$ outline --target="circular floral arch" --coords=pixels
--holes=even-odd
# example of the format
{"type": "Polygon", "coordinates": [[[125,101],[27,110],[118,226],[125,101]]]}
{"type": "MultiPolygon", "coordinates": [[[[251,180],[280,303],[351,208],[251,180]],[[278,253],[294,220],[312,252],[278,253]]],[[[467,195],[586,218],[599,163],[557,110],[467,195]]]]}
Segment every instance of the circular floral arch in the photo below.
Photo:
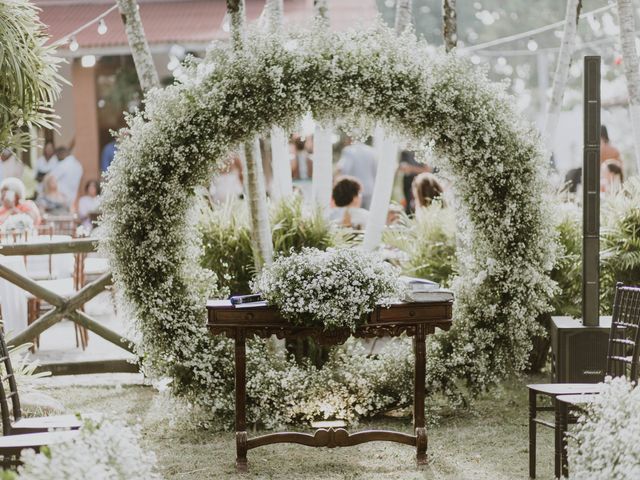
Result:
{"type": "Polygon", "coordinates": [[[434,150],[440,166],[453,178],[460,205],[460,274],[455,286],[457,297],[453,330],[430,339],[428,380],[431,387],[450,391],[458,378],[465,378],[473,389],[484,387],[507,373],[524,368],[532,337],[538,330],[535,319],[545,309],[554,285],[546,274],[553,266],[553,236],[549,213],[544,207],[546,165],[536,135],[521,122],[502,86],[487,81],[485,72],[455,55],[435,54],[409,33],[399,37],[383,26],[369,30],[343,33],[318,32],[283,36],[249,32],[241,52],[224,45],[215,45],[204,60],[187,68],[180,83],[148,94],[145,112],[129,118],[128,134],[121,137],[115,161],[109,172],[104,198],[105,245],[117,280],[133,309],[142,333],[142,350],[147,361],[162,374],[173,376],[173,389],[215,410],[223,401],[211,392],[231,392],[234,379],[225,377],[232,360],[226,341],[210,339],[205,327],[203,272],[198,265],[199,247],[193,213],[194,187],[204,184],[223,164],[228,151],[277,125],[291,129],[307,111],[319,120],[376,121],[434,150]]]}

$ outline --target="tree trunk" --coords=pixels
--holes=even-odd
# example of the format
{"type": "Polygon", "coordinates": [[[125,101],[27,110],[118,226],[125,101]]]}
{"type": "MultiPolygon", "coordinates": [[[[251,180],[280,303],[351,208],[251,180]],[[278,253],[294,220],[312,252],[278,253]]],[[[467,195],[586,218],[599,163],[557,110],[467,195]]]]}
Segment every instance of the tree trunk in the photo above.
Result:
{"type": "Polygon", "coordinates": [[[407,28],[411,26],[412,22],[412,0],[397,0],[396,8],[395,29],[397,34],[403,33],[407,28]]]}
{"type": "Polygon", "coordinates": [[[636,38],[635,17],[635,13],[632,0],[619,0],[617,1],[623,62],[628,92],[632,131],[637,170],[640,171],[640,84],[639,61],[635,43],[636,38]]]}
{"type": "MultiPolygon", "coordinates": [[[[249,207],[252,230],[252,238],[256,268],[258,272],[264,264],[271,264],[273,257],[273,248],[269,218],[265,183],[259,139],[257,136],[244,146],[243,170],[243,174],[246,178],[245,182],[246,197],[249,207]]],[[[234,50],[238,51],[243,48],[245,15],[244,0],[226,0],[228,14],[230,18],[231,39],[234,50]]]]}
{"type": "Polygon", "coordinates": [[[260,143],[257,136],[252,142],[245,145],[243,162],[246,178],[247,200],[249,204],[249,209],[252,232],[252,241],[254,249],[254,256],[256,268],[259,272],[263,264],[269,265],[273,259],[273,248],[266,193],[261,157],[260,143]]]}
{"type": "Polygon", "coordinates": [[[443,14],[443,30],[444,44],[446,52],[450,52],[457,44],[457,25],[456,4],[456,0],[443,0],[442,6],[443,14]]]}
{"type": "MultiPolygon", "coordinates": [[[[285,131],[278,127],[273,127],[270,136],[271,147],[272,183],[271,193],[274,200],[278,200],[289,196],[293,194],[291,166],[289,158],[288,139],[285,131]]],[[[265,10],[268,31],[274,34],[281,30],[283,21],[283,0],[267,0],[265,10]]]]}
{"type": "Polygon", "coordinates": [[[265,11],[267,18],[267,24],[270,32],[274,32],[280,30],[282,26],[283,20],[283,11],[284,9],[283,4],[283,0],[266,0],[265,11]]]}
{"type": "Polygon", "coordinates": [[[233,48],[236,50],[242,48],[243,43],[245,16],[245,4],[244,0],[226,0],[227,11],[230,21],[231,40],[233,48]]]}
{"type": "MultiPolygon", "coordinates": [[[[367,250],[374,250],[380,244],[387,217],[389,204],[391,198],[397,167],[397,145],[387,137],[381,127],[377,127],[374,133],[375,147],[378,163],[370,209],[370,213],[363,241],[363,247],[367,250]]],[[[411,26],[411,14],[412,4],[411,0],[397,0],[395,28],[397,35],[401,34],[411,26]]]]}
{"type": "Polygon", "coordinates": [[[370,209],[370,213],[363,241],[363,248],[370,251],[376,249],[380,244],[386,223],[389,205],[391,199],[398,162],[397,153],[397,144],[387,137],[384,137],[381,150],[382,154],[378,161],[377,170],[374,185],[374,189],[370,209]]]}
{"type": "Polygon", "coordinates": [[[330,206],[332,183],[333,172],[332,131],[330,127],[324,128],[317,124],[314,133],[314,147],[312,185],[312,195],[315,205],[326,211],[330,206]]]}
{"type": "Polygon", "coordinates": [[[543,138],[546,144],[548,151],[551,152],[553,147],[555,134],[559,120],[564,92],[565,91],[571,63],[571,58],[575,49],[577,28],[582,2],[581,0],[567,0],[567,7],[565,17],[564,30],[560,49],[552,86],[552,96],[547,108],[546,116],[543,133],[543,138]]]}
{"type": "Polygon", "coordinates": [[[160,85],[159,79],[151,54],[141,21],[136,0],[117,0],[118,5],[137,73],[142,90],[145,92],[152,88],[159,87],[160,85]]]}
{"type": "Polygon", "coordinates": [[[314,0],[314,4],[315,18],[320,21],[328,25],[329,24],[328,5],[327,0],[314,0]]]}

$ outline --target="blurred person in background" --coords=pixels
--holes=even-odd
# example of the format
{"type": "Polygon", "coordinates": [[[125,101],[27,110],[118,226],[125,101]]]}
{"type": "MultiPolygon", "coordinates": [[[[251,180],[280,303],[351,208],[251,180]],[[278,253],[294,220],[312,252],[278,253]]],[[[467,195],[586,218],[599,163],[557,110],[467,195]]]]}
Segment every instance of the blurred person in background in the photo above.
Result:
{"type": "Polygon", "coordinates": [[[10,216],[20,214],[27,214],[33,219],[34,225],[40,224],[41,220],[40,212],[32,200],[26,200],[25,186],[21,180],[15,177],[11,177],[3,180],[0,184],[0,198],[2,203],[0,207],[0,224],[4,223],[10,216]]]}
{"type": "Polygon", "coordinates": [[[100,209],[100,183],[96,180],[90,180],[86,182],[84,190],[84,195],[79,198],[77,211],[79,223],[90,231],[93,227],[93,221],[95,220],[100,209]]]}
{"type": "Polygon", "coordinates": [[[610,141],[608,131],[606,125],[601,125],[600,138],[600,161],[601,163],[609,159],[613,159],[621,162],[620,151],[612,145],[610,141]]]}
{"type": "Polygon", "coordinates": [[[237,199],[242,198],[243,192],[243,186],[242,167],[241,160],[238,154],[234,153],[226,168],[219,173],[215,175],[211,182],[209,191],[214,201],[220,203],[224,203],[230,199],[237,199]]]}
{"type": "Polygon", "coordinates": [[[104,146],[101,153],[100,165],[102,173],[107,171],[115,156],[116,150],[116,141],[112,140],[104,146]]]}
{"type": "Polygon", "coordinates": [[[65,194],[59,190],[57,178],[55,176],[53,172],[46,175],[43,182],[43,193],[37,197],[37,204],[43,213],[54,215],[62,215],[70,213],[69,201],[65,194]]]}
{"type": "Polygon", "coordinates": [[[412,185],[415,178],[419,174],[431,171],[430,167],[423,163],[418,162],[415,158],[415,152],[404,150],[402,150],[400,156],[399,170],[403,175],[403,192],[405,203],[405,212],[408,216],[415,211],[415,203],[412,191],[412,185]]]}
{"type": "Polygon", "coordinates": [[[73,205],[77,197],[83,173],[83,167],[73,154],[65,147],[60,147],[55,151],[58,158],[58,162],[54,169],[49,173],[56,178],[59,191],[63,194],[66,199],[68,210],[73,205]]]}
{"type": "Polygon", "coordinates": [[[369,212],[361,207],[362,201],[362,185],[356,177],[345,176],[337,178],[332,191],[331,206],[328,215],[329,220],[341,226],[348,227],[361,230],[366,228],[369,217],[369,212]]]}
{"type": "Polygon", "coordinates": [[[431,173],[421,173],[414,178],[412,185],[413,196],[415,201],[416,210],[419,207],[429,207],[437,198],[445,207],[443,197],[444,193],[444,189],[440,181],[431,173]]]}
{"type": "Polygon", "coordinates": [[[601,164],[600,175],[600,189],[602,193],[609,194],[616,194],[622,189],[623,179],[623,173],[621,164],[618,160],[608,159],[601,164]]]}
{"type": "Polygon", "coordinates": [[[377,162],[374,149],[368,145],[358,142],[354,142],[350,139],[347,139],[347,146],[342,150],[340,159],[338,161],[336,174],[340,175],[353,177],[359,181],[362,187],[362,208],[369,210],[373,192],[377,167],[377,162]]]}
{"type": "MultiPolygon", "coordinates": [[[[53,143],[49,141],[44,145],[43,154],[36,161],[34,176],[40,186],[46,174],[50,172],[57,165],[58,161],[53,143]]],[[[41,191],[41,187],[37,190],[41,191]]]]}
{"type": "Polygon", "coordinates": [[[22,178],[24,171],[24,164],[16,157],[11,149],[5,147],[0,154],[0,180],[7,179],[13,177],[20,179],[22,178]]]}

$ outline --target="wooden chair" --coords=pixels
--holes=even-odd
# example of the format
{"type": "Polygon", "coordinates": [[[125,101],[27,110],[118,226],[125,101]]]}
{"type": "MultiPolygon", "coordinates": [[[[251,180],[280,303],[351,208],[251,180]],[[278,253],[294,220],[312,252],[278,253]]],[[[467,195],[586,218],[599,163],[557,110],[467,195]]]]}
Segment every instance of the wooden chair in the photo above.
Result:
{"type": "Polygon", "coordinates": [[[2,376],[0,380],[0,413],[2,420],[2,428],[4,436],[9,436],[45,432],[64,429],[69,430],[78,430],[83,424],[82,418],[75,415],[63,415],[23,418],[17,384],[8,349],[3,334],[0,332],[0,365],[2,369],[2,376]]]}
{"type": "Polygon", "coordinates": [[[77,233],[78,225],[78,220],[76,214],[56,215],[51,215],[47,214],[43,216],[43,224],[52,226],[54,235],[68,235],[75,238],[77,233]]]}
{"type": "MultiPolygon", "coordinates": [[[[538,424],[555,429],[555,457],[554,464],[555,476],[559,478],[567,473],[566,452],[566,441],[564,437],[568,423],[575,423],[575,418],[568,415],[568,407],[557,400],[560,396],[571,395],[598,394],[603,384],[552,383],[550,384],[536,384],[528,385],[529,393],[529,478],[536,478],[536,428],[538,424]],[[537,413],[542,411],[555,411],[555,419],[554,423],[538,418],[537,413]],[[552,407],[537,406],[537,395],[547,396],[554,402],[552,407]]],[[[605,376],[625,376],[632,381],[638,381],[638,356],[640,352],[640,288],[624,286],[618,282],[614,299],[612,323],[609,337],[605,376]]]]}

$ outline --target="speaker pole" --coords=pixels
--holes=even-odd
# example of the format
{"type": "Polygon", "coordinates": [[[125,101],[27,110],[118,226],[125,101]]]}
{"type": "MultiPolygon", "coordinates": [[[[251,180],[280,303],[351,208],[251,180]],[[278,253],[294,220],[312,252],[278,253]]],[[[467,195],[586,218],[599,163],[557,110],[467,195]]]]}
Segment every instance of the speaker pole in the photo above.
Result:
{"type": "Polygon", "coordinates": [[[600,113],[601,107],[600,84],[600,77],[601,56],[584,56],[584,94],[583,113],[584,117],[583,126],[584,133],[583,144],[583,260],[582,311],[583,325],[588,326],[599,326],[599,257],[600,191],[600,130],[601,126],[600,113]]]}

